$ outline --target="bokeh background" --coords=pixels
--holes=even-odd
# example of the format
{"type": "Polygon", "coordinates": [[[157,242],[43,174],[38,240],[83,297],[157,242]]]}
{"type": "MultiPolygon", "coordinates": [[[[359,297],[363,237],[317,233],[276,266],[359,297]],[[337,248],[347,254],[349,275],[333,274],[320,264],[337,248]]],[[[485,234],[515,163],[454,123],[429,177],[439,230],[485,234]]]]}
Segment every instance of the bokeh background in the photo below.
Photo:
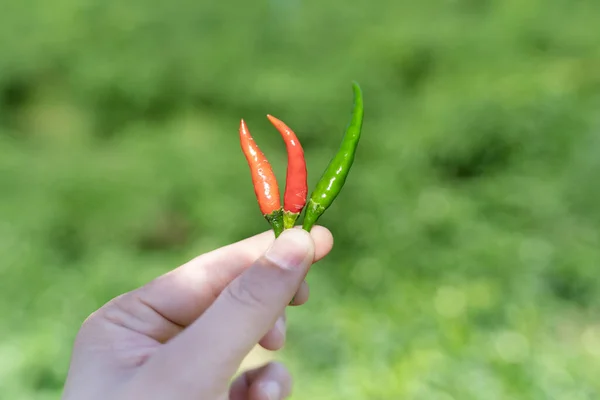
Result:
{"type": "Polygon", "coordinates": [[[164,1],[132,0],[0,0],[0,399],[59,399],[74,336],[83,318],[114,296],[136,287],[199,254],[269,228],[259,213],[237,135],[239,119],[243,117],[284,184],[286,159],[283,141],[264,116],[269,112],[289,123],[304,145],[312,188],[338,145],[351,109],[353,78],[363,86],[366,108],[363,135],[353,170],[341,195],[320,222],[333,231],[336,242],[333,252],[308,275],[313,297],[306,306],[289,310],[289,344],[278,357],[286,361],[296,378],[294,399],[409,400],[600,399],[600,182],[600,41],[598,34],[600,3],[594,0],[376,0],[164,1]]]}

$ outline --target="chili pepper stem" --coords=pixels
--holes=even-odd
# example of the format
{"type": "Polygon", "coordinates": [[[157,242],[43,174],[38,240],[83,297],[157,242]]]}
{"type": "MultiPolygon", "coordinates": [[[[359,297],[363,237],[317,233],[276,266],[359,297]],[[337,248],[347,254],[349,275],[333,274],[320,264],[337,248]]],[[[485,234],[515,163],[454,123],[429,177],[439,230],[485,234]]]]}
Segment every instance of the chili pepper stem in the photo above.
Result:
{"type": "Polygon", "coordinates": [[[284,229],[284,213],[282,208],[277,210],[276,210],[269,214],[265,214],[265,218],[272,227],[276,238],[280,236],[284,229]]]}
{"type": "Polygon", "coordinates": [[[310,199],[307,205],[302,228],[306,231],[310,232],[312,228],[319,218],[325,211],[326,208],[310,199]]]}
{"type": "Polygon", "coordinates": [[[296,213],[291,212],[284,209],[283,218],[284,229],[290,229],[294,227],[296,222],[296,221],[300,215],[300,212],[296,213]]]}

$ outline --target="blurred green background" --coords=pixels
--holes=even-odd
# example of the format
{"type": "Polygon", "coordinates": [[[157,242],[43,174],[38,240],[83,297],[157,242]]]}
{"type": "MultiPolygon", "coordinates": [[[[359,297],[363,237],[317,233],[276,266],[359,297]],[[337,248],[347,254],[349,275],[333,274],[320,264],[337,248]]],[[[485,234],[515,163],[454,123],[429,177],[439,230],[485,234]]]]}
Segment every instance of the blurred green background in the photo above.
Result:
{"type": "Polygon", "coordinates": [[[289,340],[281,355],[296,376],[294,399],[451,400],[480,399],[600,399],[600,183],[600,41],[598,37],[599,2],[594,0],[381,0],[159,1],[137,0],[0,0],[0,379],[0,399],[59,399],[74,337],[84,318],[111,298],[140,285],[199,254],[265,230],[268,226],[260,215],[236,133],[243,117],[283,183],[286,159],[284,143],[265,117],[268,112],[286,121],[297,133],[306,151],[311,189],[337,148],[352,105],[351,79],[363,86],[366,107],[362,142],[344,191],[320,222],[332,230],[336,243],[333,252],[310,272],[311,300],[306,306],[289,310],[289,340]]]}

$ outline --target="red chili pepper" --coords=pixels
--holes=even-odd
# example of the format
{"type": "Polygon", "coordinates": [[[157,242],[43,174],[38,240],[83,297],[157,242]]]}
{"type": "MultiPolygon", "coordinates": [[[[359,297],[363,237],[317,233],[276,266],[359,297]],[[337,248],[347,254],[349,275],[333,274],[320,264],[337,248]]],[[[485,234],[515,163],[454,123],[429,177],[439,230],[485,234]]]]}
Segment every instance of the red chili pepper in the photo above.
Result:
{"type": "Polygon", "coordinates": [[[279,187],[275,175],[269,162],[252,137],[244,120],[242,118],[239,130],[241,146],[251,171],[252,180],[256,197],[258,201],[260,209],[264,216],[273,228],[276,237],[280,235],[283,230],[283,211],[281,205],[279,187]]]}
{"type": "Polygon", "coordinates": [[[284,229],[292,228],[306,203],[307,191],[307,169],[303,149],[295,133],[282,121],[270,115],[266,116],[280,133],[285,143],[287,151],[288,157],[286,184],[284,199],[284,229]]]}

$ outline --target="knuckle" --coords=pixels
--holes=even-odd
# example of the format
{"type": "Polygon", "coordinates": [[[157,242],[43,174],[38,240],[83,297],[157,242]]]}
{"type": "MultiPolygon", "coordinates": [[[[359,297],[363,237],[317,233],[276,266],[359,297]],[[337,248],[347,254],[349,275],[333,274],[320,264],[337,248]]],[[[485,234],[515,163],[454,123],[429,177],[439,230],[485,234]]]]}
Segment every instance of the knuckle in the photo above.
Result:
{"type": "Polygon", "coordinates": [[[101,320],[106,318],[107,313],[113,316],[115,308],[120,309],[120,304],[124,295],[121,295],[112,299],[106,303],[101,307],[93,312],[82,322],[81,326],[81,330],[85,330],[91,327],[95,327],[101,320]]]}
{"type": "Polygon", "coordinates": [[[90,333],[88,332],[93,332],[98,324],[98,315],[99,311],[95,311],[89,315],[81,324],[78,332],[76,338],[76,342],[78,342],[84,337],[90,333]]]}
{"type": "Polygon", "coordinates": [[[80,346],[84,344],[91,345],[103,345],[106,341],[106,337],[104,336],[107,330],[107,323],[114,325],[125,326],[126,318],[119,305],[116,305],[121,301],[119,298],[115,298],[97,310],[93,312],[82,322],[79,330],[76,336],[75,341],[76,346],[80,346]]]}
{"type": "Polygon", "coordinates": [[[122,327],[126,327],[130,324],[131,320],[135,318],[131,311],[129,303],[129,293],[126,293],[111,300],[100,309],[97,312],[102,319],[114,325],[122,327]]]}

